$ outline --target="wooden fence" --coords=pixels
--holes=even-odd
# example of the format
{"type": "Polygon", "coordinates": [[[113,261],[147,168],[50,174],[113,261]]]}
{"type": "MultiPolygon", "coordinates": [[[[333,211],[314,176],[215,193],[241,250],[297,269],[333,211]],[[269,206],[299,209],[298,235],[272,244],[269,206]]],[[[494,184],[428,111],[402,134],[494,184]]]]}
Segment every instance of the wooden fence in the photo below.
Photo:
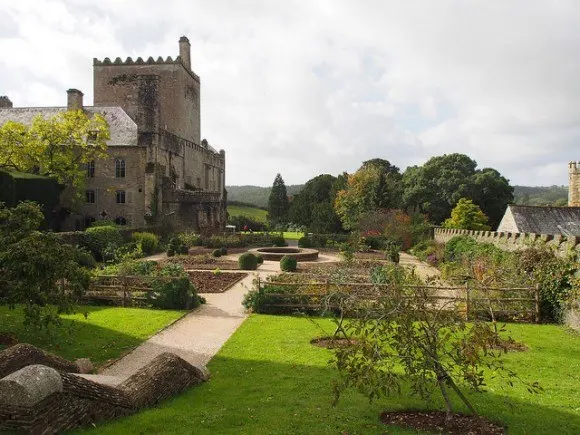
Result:
{"type": "Polygon", "coordinates": [[[164,279],[158,277],[136,276],[129,276],[104,275],[98,276],[92,280],[88,291],[83,295],[82,299],[93,301],[108,301],[120,306],[131,306],[145,303],[153,293],[152,284],[153,280],[164,279]]]}
{"type": "MultiPolygon", "coordinates": [[[[404,288],[416,289],[418,294],[402,297],[406,299],[420,298],[430,301],[441,308],[456,309],[462,313],[466,319],[472,319],[478,316],[508,318],[512,320],[522,320],[540,322],[540,300],[538,287],[491,287],[408,285],[404,288]]],[[[264,303],[265,308],[288,310],[306,310],[341,309],[333,296],[346,295],[348,304],[348,295],[354,298],[372,300],[380,296],[380,289],[390,284],[356,283],[308,282],[306,283],[257,280],[258,292],[264,292],[265,287],[286,287],[295,289],[295,292],[276,293],[272,292],[267,293],[269,301],[264,303]]]]}

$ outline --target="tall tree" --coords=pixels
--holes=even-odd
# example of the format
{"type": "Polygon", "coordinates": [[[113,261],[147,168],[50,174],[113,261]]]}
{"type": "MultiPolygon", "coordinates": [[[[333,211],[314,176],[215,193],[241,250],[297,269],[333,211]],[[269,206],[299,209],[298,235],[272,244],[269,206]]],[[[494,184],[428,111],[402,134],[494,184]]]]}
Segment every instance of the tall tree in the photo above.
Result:
{"type": "Polygon", "coordinates": [[[335,185],[338,179],[328,174],[322,174],[308,181],[300,192],[296,194],[290,206],[289,215],[289,221],[308,227],[310,231],[320,233],[331,233],[339,231],[341,226],[338,217],[334,211],[333,205],[336,194],[335,185]]]}
{"type": "Polygon", "coordinates": [[[335,203],[335,209],[341,220],[344,228],[349,229],[355,228],[360,217],[363,213],[380,209],[399,208],[401,201],[401,175],[397,167],[382,159],[374,159],[365,162],[356,173],[348,176],[346,187],[338,192],[335,203]]]}
{"type": "Polygon", "coordinates": [[[286,187],[283,179],[279,172],[275,178],[269,198],[268,203],[269,220],[271,224],[275,225],[279,223],[286,222],[289,208],[289,202],[286,187]]]}
{"type": "Polygon", "coordinates": [[[427,214],[433,223],[440,224],[449,216],[453,207],[462,198],[469,198],[479,205],[484,213],[490,217],[490,224],[495,226],[499,223],[507,205],[513,200],[513,190],[509,184],[508,180],[501,176],[498,171],[488,168],[481,170],[476,170],[477,163],[466,155],[456,153],[433,157],[422,166],[408,167],[403,176],[403,201],[408,208],[427,214]]]}
{"type": "Polygon", "coordinates": [[[106,142],[109,138],[109,128],[107,123],[101,115],[95,114],[89,117],[85,112],[78,110],[62,112],[48,119],[38,116],[34,118],[31,125],[27,126],[17,122],[9,121],[0,126],[0,168],[24,172],[36,173],[54,178],[61,184],[76,188],[79,196],[86,182],[86,172],[84,165],[92,161],[106,156],[106,142]]]}

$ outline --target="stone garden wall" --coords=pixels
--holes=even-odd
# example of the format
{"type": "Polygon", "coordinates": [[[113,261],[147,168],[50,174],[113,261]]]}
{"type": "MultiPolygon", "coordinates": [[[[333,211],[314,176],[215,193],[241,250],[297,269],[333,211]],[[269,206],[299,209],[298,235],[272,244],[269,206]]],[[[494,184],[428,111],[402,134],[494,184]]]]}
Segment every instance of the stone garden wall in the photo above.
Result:
{"type": "MultiPolygon", "coordinates": [[[[555,254],[562,256],[568,255],[571,251],[580,254],[580,237],[576,236],[549,235],[545,234],[484,231],[464,230],[456,229],[434,228],[434,240],[440,243],[445,243],[455,236],[468,236],[480,242],[490,243],[501,249],[511,251],[520,250],[535,245],[542,245],[554,249],[555,254]]],[[[570,327],[580,331],[580,301],[573,301],[570,309],[565,316],[565,323],[570,327]]]]}
{"type": "Polygon", "coordinates": [[[486,243],[490,243],[504,250],[513,251],[540,244],[549,247],[554,248],[557,254],[564,255],[573,250],[580,252],[580,237],[576,236],[570,237],[559,235],[554,235],[530,233],[522,233],[483,231],[438,228],[434,228],[434,240],[440,243],[445,243],[455,236],[468,236],[480,242],[486,243]]]}

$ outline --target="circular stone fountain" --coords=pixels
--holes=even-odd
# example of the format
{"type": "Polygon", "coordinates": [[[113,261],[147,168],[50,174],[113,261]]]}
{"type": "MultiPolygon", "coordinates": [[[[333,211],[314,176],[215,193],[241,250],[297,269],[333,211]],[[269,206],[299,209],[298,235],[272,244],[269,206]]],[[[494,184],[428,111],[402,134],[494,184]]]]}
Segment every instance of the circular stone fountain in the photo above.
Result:
{"type": "Polygon", "coordinates": [[[303,261],[315,261],[318,259],[319,251],[314,249],[290,247],[264,247],[262,248],[258,248],[250,249],[248,252],[261,256],[264,260],[279,261],[285,256],[295,257],[298,262],[303,261]]]}

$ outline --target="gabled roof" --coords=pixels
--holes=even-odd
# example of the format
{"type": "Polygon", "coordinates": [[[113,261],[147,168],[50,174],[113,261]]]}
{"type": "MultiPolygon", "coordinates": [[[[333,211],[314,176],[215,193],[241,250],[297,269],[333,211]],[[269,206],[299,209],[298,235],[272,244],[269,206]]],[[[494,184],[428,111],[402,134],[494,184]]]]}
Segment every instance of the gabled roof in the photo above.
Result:
{"type": "Polygon", "coordinates": [[[538,206],[509,205],[505,215],[511,212],[519,233],[529,233],[571,236],[580,236],[580,207],[560,207],[538,206]]]}
{"type": "MultiPolygon", "coordinates": [[[[89,114],[100,113],[109,124],[110,132],[110,139],[107,143],[108,146],[117,146],[122,145],[129,146],[133,146],[137,145],[138,136],[137,131],[137,125],[121,107],[100,107],[86,106],[82,109],[89,114]]],[[[47,118],[66,111],[67,107],[35,107],[33,108],[4,108],[0,109],[0,126],[8,121],[18,122],[29,126],[35,116],[40,115],[47,118]]]]}

